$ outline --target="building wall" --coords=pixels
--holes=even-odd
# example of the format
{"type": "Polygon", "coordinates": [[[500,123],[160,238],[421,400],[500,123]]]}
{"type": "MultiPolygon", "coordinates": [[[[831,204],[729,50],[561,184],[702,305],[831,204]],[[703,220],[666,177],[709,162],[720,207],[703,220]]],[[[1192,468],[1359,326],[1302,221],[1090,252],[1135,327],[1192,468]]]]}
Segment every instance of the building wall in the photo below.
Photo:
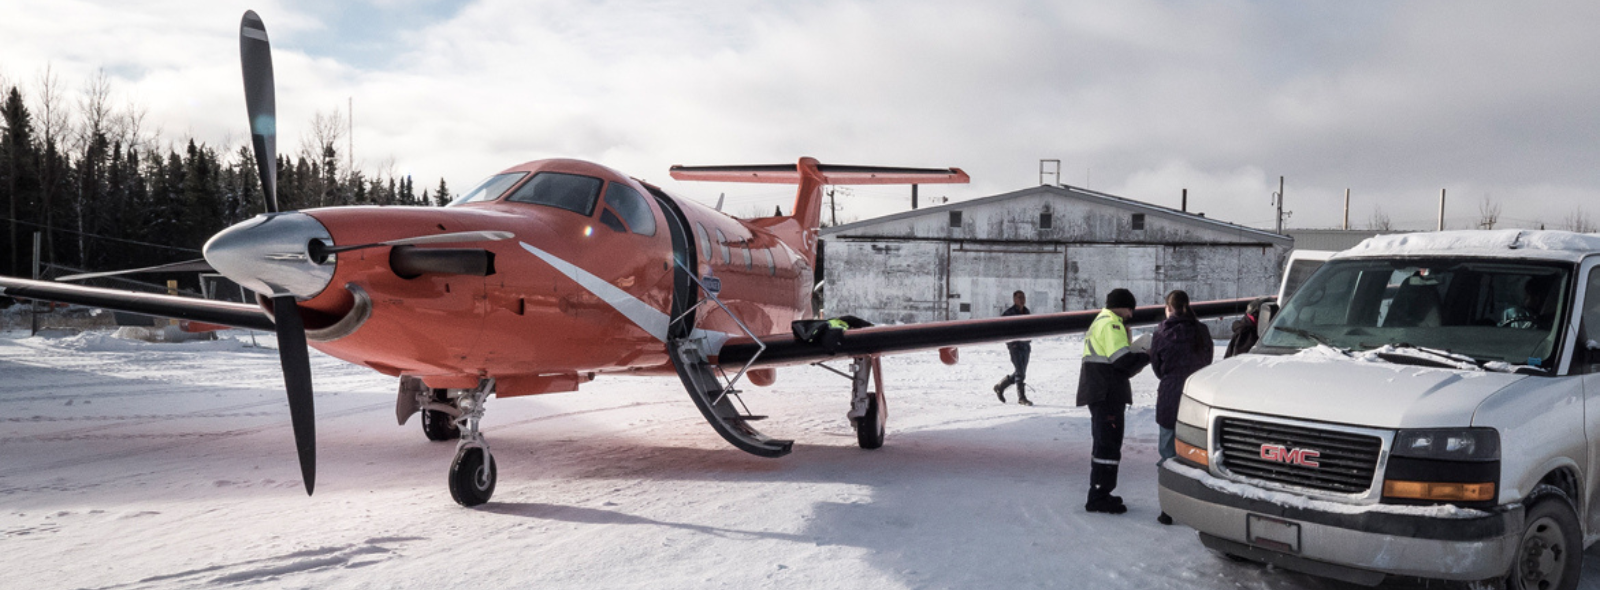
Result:
{"type": "Polygon", "coordinates": [[[942,207],[843,226],[824,233],[824,315],[855,315],[877,323],[908,323],[994,317],[1010,305],[1012,291],[1024,290],[1034,313],[1099,309],[1109,289],[1130,288],[1141,305],[1158,304],[1169,290],[1184,289],[1197,301],[1267,295],[1276,292],[1283,262],[1290,248],[1288,240],[1196,219],[1181,213],[1145,212],[1142,230],[1133,229],[1133,212],[1127,208],[1042,187],[1036,191],[942,207]],[[1040,227],[1043,212],[1050,212],[1050,227],[1040,227]],[[952,225],[951,211],[960,211],[960,224],[952,225]]]}

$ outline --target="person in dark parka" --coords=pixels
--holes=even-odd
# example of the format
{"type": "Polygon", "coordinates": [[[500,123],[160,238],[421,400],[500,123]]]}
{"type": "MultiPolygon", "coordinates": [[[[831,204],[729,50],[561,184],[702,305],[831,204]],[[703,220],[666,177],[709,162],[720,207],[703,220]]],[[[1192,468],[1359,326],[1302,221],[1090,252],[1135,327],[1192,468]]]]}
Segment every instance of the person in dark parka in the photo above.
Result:
{"type": "MultiPolygon", "coordinates": [[[[1028,406],[1034,405],[1027,399],[1025,382],[1026,371],[1031,353],[1031,341],[1025,340],[1019,340],[1006,343],[1014,371],[1006,376],[993,388],[997,396],[1002,403],[1006,402],[1004,392],[1012,384],[1017,385],[1018,404],[1028,406]]],[[[1002,317],[1018,315],[1027,315],[1031,313],[1026,304],[1026,297],[1023,291],[1018,290],[1013,293],[1014,305],[1003,311],[1002,317]]]]}
{"type": "MultiPolygon", "coordinates": [[[[1209,331],[1198,319],[1190,307],[1190,301],[1186,291],[1174,290],[1166,296],[1166,318],[1153,334],[1150,353],[1150,365],[1159,382],[1155,419],[1159,428],[1159,454],[1164,461],[1175,456],[1175,423],[1184,385],[1189,376],[1212,362],[1214,355],[1214,346],[1209,331]]],[[[1157,519],[1163,524],[1170,524],[1172,519],[1163,512],[1157,519]]]]}
{"type": "Polygon", "coordinates": [[[1235,321],[1232,325],[1233,335],[1225,352],[1224,359],[1249,352],[1259,339],[1258,332],[1258,320],[1260,309],[1264,299],[1257,299],[1250,302],[1247,306],[1245,316],[1235,321]]]}
{"type": "Polygon", "coordinates": [[[1126,409],[1132,402],[1131,379],[1149,363],[1149,355],[1132,347],[1125,321],[1132,316],[1137,301],[1128,289],[1117,288],[1108,293],[1105,307],[1093,321],[1084,338],[1084,347],[1076,404],[1089,407],[1093,440],[1090,485],[1085,510],[1119,515],[1128,511],[1120,497],[1111,494],[1117,484],[1126,409]]]}

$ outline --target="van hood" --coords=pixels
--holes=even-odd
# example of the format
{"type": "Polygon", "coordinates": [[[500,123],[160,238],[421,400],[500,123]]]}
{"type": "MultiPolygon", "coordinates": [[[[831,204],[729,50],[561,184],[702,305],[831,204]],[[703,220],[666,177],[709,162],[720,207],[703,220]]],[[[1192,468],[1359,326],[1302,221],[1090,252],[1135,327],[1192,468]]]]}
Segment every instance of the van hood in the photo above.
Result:
{"type": "Polygon", "coordinates": [[[1323,346],[1284,356],[1251,354],[1234,357],[1200,370],[1187,381],[1185,394],[1214,408],[1308,420],[1381,428],[1469,427],[1476,408],[1492,394],[1528,376],[1517,374],[1396,364],[1358,353],[1353,358],[1323,346]]]}

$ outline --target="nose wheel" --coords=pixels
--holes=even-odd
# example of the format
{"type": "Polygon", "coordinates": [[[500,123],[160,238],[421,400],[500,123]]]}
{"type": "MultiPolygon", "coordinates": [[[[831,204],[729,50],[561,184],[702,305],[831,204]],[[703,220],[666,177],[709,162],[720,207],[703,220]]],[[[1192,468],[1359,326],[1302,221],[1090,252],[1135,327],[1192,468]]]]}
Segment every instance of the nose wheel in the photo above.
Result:
{"type": "Polygon", "coordinates": [[[469,447],[460,449],[451,465],[449,475],[449,488],[453,499],[463,506],[471,507],[486,503],[491,497],[496,486],[497,472],[494,461],[487,448],[477,447],[469,447]]]}
{"type": "Polygon", "coordinates": [[[487,398],[494,388],[494,379],[483,379],[477,388],[463,393],[458,402],[461,414],[454,423],[460,433],[456,455],[450,467],[448,476],[449,488],[453,499],[462,506],[471,507],[485,504],[492,496],[496,486],[497,470],[489,446],[479,427],[487,398]]]}

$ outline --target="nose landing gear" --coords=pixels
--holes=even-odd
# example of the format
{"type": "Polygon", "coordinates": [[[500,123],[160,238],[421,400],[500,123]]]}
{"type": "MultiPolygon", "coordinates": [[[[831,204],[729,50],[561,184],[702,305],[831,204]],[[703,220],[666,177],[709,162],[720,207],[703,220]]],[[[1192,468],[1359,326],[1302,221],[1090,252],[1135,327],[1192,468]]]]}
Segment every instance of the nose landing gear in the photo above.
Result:
{"type": "Polygon", "coordinates": [[[477,388],[465,391],[457,401],[461,414],[455,421],[455,427],[461,432],[456,454],[449,471],[449,488],[453,499],[460,505],[470,507],[484,504],[492,497],[496,484],[497,470],[486,439],[480,431],[479,423],[484,413],[485,402],[494,389],[494,379],[487,378],[482,380],[477,388]]]}

